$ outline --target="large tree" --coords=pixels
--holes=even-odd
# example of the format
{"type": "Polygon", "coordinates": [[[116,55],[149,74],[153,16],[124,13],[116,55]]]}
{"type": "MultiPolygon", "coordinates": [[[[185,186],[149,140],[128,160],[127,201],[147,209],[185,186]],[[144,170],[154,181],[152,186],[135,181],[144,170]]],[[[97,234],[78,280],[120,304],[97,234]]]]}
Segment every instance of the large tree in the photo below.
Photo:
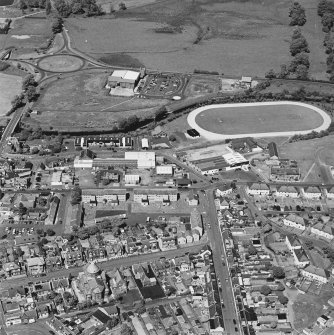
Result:
{"type": "Polygon", "coordinates": [[[22,84],[22,88],[23,90],[27,90],[30,86],[37,86],[37,82],[35,80],[34,76],[31,74],[27,76],[23,79],[22,84]]]}
{"type": "Polygon", "coordinates": [[[309,53],[308,43],[307,42],[304,36],[301,35],[299,38],[292,38],[290,45],[290,52],[292,56],[294,56],[298,54],[304,52],[309,53]]]}
{"type": "Polygon", "coordinates": [[[306,19],[305,10],[298,2],[294,2],[291,6],[289,10],[289,17],[291,18],[290,23],[291,26],[302,26],[306,23],[306,19]]]}
{"type": "Polygon", "coordinates": [[[270,294],[272,291],[270,287],[266,285],[263,285],[260,289],[260,293],[266,296],[270,294]]]}
{"type": "Polygon", "coordinates": [[[278,267],[277,266],[273,267],[273,274],[275,278],[281,279],[285,277],[285,273],[283,268],[282,267],[278,267]]]}

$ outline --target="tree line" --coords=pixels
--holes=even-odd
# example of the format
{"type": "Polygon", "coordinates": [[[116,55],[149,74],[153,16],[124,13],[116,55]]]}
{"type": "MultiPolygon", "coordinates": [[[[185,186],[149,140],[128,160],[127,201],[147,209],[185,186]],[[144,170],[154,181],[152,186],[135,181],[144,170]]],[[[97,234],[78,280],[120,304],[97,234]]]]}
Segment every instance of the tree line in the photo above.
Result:
{"type": "Polygon", "coordinates": [[[95,16],[99,16],[104,14],[104,11],[103,11],[101,6],[96,4],[96,0],[74,0],[70,2],[69,2],[65,0],[55,0],[54,2],[54,6],[57,12],[61,17],[65,18],[71,15],[72,14],[80,14],[84,15],[88,17],[95,16]]]}
{"type": "Polygon", "coordinates": [[[325,51],[328,56],[326,62],[327,67],[326,71],[329,75],[329,80],[334,83],[334,24],[334,2],[326,0],[321,0],[318,5],[318,9],[317,14],[321,17],[322,29],[325,34],[326,34],[324,40],[323,44],[325,48],[325,51]]]}
{"type": "Polygon", "coordinates": [[[269,70],[265,75],[265,77],[270,79],[275,78],[283,78],[281,79],[290,78],[294,78],[304,80],[308,79],[310,63],[308,53],[310,52],[306,38],[302,35],[301,30],[298,28],[293,31],[291,39],[290,46],[290,53],[293,58],[292,59],[289,65],[283,64],[279,72],[275,72],[274,69],[269,70]]]}

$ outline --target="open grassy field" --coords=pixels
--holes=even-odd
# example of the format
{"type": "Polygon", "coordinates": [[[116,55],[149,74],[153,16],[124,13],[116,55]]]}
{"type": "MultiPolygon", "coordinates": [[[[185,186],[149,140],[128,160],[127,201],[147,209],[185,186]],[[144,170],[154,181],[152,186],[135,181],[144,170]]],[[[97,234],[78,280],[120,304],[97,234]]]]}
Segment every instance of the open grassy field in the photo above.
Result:
{"type": "Polygon", "coordinates": [[[221,85],[221,78],[212,76],[193,76],[190,80],[188,84],[184,93],[187,97],[195,96],[199,96],[213,93],[217,93],[220,89],[221,85]]]}
{"type": "Polygon", "coordinates": [[[213,132],[220,134],[238,134],[253,133],[276,132],[280,132],[298,130],[306,130],[315,128],[319,126],[323,123],[323,119],[321,115],[310,109],[301,106],[293,105],[260,105],[258,106],[226,107],[208,109],[198,114],[195,119],[197,124],[204,129],[213,132]]]}
{"type": "Polygon", "coordinates": [[[298,165],[301,169],[302,179],[310,171],[307,181],[323,181],[319,177],[320,172],[318,166],[316,162],[317,155],[319,154],[321,160],[325,163],[331,165],[332,162],[334,164],[333,158],[328,157],[332,151],[334,136],[332,135],[321,138],[291,143],[287,142],[279,147],[280,157],[285,158],[293,159],[297,161],[298,165]]]}
{"type": "Polygon", "coordinates": [[[297,330],[313,325],[316,320],[323,311],[324,304],[325,306],[328,300],[333,297],[334,291],[330,284],[326,284],[328,285],[324,285],[323,289],[318,296],[311,294],[299,294],[293,304],[294,320],[293,325],[297,330]]]}
{"type": "Polygon", "coordinates": [[[167,103],[167,100],[161,99],[148,100],[131,97],[124,97],[110,96],[104,88],[105,81],[109,73],[102,70],[87,70],[76,74],[68,75],[64,75],[63,78],[54,81],[42,91],[43,93],[33,108],[43,112],[39,115],[33,115],[25,121],[34,126],[40,125],[44,129],[50,130],[50,125],[55,129],[65,131],[69,129],[82,129],[86,130],[103,129],[111,129],[119,119],[133,115],[137,115],[139,118],[151,116],[160,107],[167,103]]]}
{"type": "Polygon", "coordinates": [[[11,102],[14,96],[19,94],[21,92],[22,78],[23,77],[12,75],[11,75],[0,73],[0,116],[4,115],[10,110],[11,106],[11,102]]]}
{"type": "Polygon", "coordinates": [[[36,18],[26,18],[14,20],[11,25],[11,29],[9,31],[7,35],[0,35],[0,49],[14,47],[15,49],[13,52],[13,57],[20,57],[21,54],[30,53],[41,46],[46,43],[46,40],[52,36],[51,27],[51,21],[47,19],[42,17],[36,18]]]}
{"type": "Polygon", "coordinates": [[[317,82],[306,82],[300,83],[293,81],[286,81],[282,82],[278,81],[272,81],[269,87],[268,87],[264,90],[261,92],[268,93],[266,92],[277,93],[281,93],[285,90],[288,90],[290,92],[294,92],[300,89],[300,88],[304,88],[306,92],[317,92],[325,94],[332,94],[333,90],[333,84],[329,84],[317,82]]]}
{"type": "MultiPolygon", "coordinates": [[[[243,74],[263,76],[271,68],[278,70],[281,64],[285,64],[290,61],[289,44],[293,28],[288,25],[289,21],[288,11],[291,1],[287,0],[278,1],[272,0],[263,1],[257,0],[236,1],[198,0],[171,0],[158,2],[116,13],[114,17],[106,16],[100,19],[92,18],[79,19],[75,18],[70,18],[67,23],[70,35],[73,39],[77,48],[99,58],[101,54],[126,53],[137,60],[148,68],[181,72],[191,72],[195,69],[199,69],[223,72],[227,75],[239,76],[243,74]],[[175,29],[175,33],[156,33],[155,28],[167,27],[175,29]]],[[[302,0],[301,4],[306,7],[308,21],[302,29],[310,45],[311,71],[313,76],[320,78],[325,77],[325,54],[322,46],[323,34],[321,30],[320,18],[316,15],[316,6],[312,0],[302,0]]]]}
{"type": "Polygon", "coordinates": [[[53,56],[48,56],[42,59],[38,62],[38,66],[44,70],[54,72],[69,72],[78,70],[82,67],[84,63],[83,60],[78,57],[76,57],[69,55],[55,55],[53,56]]]}

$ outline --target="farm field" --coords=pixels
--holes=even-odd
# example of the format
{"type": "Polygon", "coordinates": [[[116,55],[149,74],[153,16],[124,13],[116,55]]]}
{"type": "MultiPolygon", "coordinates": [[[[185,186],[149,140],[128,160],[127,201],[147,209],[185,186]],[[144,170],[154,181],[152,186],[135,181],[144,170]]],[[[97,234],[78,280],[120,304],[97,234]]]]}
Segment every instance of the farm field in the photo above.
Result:
{"type": "Polygon", "coordinates": [[[50,130],[50,124],[55,129],[66,131],[67,130],[82,129],[86,130],[103,129],[110,129],[116,124],[119,119],[133,115],[140,117],[148,117],[154,114],[157,109],[167,103],[167,100],[161,99],[155,99],[153,100],[124,97],[110,96],[104,88],[105,83],[110,71],[106,72],[101,70],[87,70],[76,74],[66,75],[62,78],[53,82],[43,89],[43,93],[34,106],[41,114],[32,116],[24,121],[30,123],[34,127],[38,125],[47,130],[50,130]]]}
{"type": "Polygon", "coordinates": [[[0,93],[1,91],[0,98],[0,116],[4,115],[10,110],[11,106],[11,101],[13,100],[14,96],[19,94],[21,91],[22,81],[22,77],[19,76],[0,73],[0,93]]]}
{"type": "Polygon", "coordinates": [[[203,129],[219,134],[227,134],[225,135],[240,134],[279,132],[299,130],[307,130],[319,127],[323,123],[323,119],[321,115],[311,109],[306,108],[302,106],[286,104],[288,105],[267,105],[226,107],[216,108],[209,108],[199,113],[195,119],[196,123],[203,129]]]}
{"type": "MultiPolygon", "coordinates": [[[[293,27],[289,26],[288,8],[292,2],[285,0],[279,2],[272,0],[262,2],[257,0],[241,1],[228,1],[202,0],[195,2],[188,0],[172,0],[168,2],[158,2],[116,13],[113,17],[76,19],[71,17],[66,25],[73,40],[76,48],[98,58],[103,54],[127,54],[149,68],[165,71],[184,72],[191,72],[195,69],[217,71],[226,75],[239,76],[243,74],[263,76],[271,67],[278,71],[281,64],[288,64],[290,60],[289,45],[293,27]],[[175,33],[157,33],[154,29],[164,27],[174,29],[175,33]]],[[[311,75],[320,79],[326,77],[325,53],[322,46],[323,34],[319,18],[316,12],[316,7],[311,0],[302,0],[301,4],[306,8],[308,21],[302,30],[310,46],[311,75]]]]}
{"type": "Polygon", "coordinates": [[[35,51],[35,49],[40,47],[46,43],[47,39],[52,36],[51,27],[51,23],[48,19],[41,17],[25,18],[12,21],[11,28],[7,35],[0,35],[0,49],[14,47],[13,56],[18,58],[22,55],[31,53],[35,51]]]}

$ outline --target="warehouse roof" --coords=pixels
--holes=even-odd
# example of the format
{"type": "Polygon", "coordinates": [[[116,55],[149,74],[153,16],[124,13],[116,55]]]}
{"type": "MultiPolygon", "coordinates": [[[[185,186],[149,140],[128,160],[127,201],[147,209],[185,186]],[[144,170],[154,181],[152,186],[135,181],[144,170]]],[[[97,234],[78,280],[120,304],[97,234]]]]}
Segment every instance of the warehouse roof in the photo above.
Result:
{"type": "Polygon", "coordinates": [[[124,70],[115,70],[109,78],[110,81],[116,80],[115,81],[123,80],[127,82],[135,82],[138,78],[140,74],[139,72],[124,70]]]}

